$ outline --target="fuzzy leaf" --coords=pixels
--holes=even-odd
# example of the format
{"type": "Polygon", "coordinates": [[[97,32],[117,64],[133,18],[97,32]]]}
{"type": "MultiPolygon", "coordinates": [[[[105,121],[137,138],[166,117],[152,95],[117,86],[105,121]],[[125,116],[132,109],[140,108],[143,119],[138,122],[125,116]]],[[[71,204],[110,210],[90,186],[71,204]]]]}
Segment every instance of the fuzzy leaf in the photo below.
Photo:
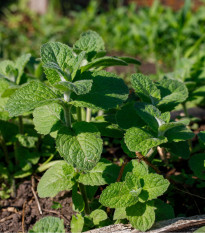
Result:
{"type": "Polygon", "coordinates": [[[66,127],[60,130],[58,134],[56,142],[57,148],[61,156],[70,164],[80,170],[84,171],[88,171],[92,169],[96,165],[100,158],[102,151],[102,139],[100,138],[100,134],[97,129],[97,128],[92,125],[92,123],[82,122],[78,122],[73,125],[72,130],[66,127]]]}
{"type": "Polygon", "coordinates": [[[116,138],[122,138],[124,134],[124,132],[120,129],[119,128],[116,124],[111,124],[107,122],[92,122],[95,127],[97,127],[101,134],[101,136],[116,138]]]}
{"type": "Polygon", "coordinates": [[[35,127],[36,130],[41,134],[47,134],[58,131],[59,130],[64,126],[65,126],[64,114],[62,106],[59,106],[61,105],[55,103],[51,103],[51,104],[46,105],[36,108],[33,113],[33,120],[35,127]]]}
{"type": "Polygon", "coordinates": [[[100,109],[105,110],[109,109],[114,108],[118,105],[121,104],[127,99],[128,95],[128,89],[123,80],[116,75],[112,73],[109,73],[105,71],[98,71],[93,73],[89,72],[85,72],[82,74],[82,78],[86,79],[93,80],[93,84],[90,92],[84,95],[79,96],[73,93],[72,93],[71,97],[72,101],[69,103],[73,104],[78,107],[86,107],[95,109],[100,110],[100,109]]]}
{"type": "Polygon", "coordinates": [[[165,123],[164,120],[164,115],[162,115],[160,111],[154,106],[153,105],[140,102],[135,104],[136,110],[137,113],[146,124],[150,126],[150,127],[153,131],[158,132],[158,130],[159,126],[165,123]]]}
{"type": "Polygon", "coordinates": [[[131,194],[129,189],[125,183],[126,182],[115,182],[117,183],[113,183],[106,188],[102,193],[99,200],[101,204],[107,207],[113,208],[117,208],[126,207],[133,205],[138,202],[138,198],[134,196],[131,194]]]}
{"type": "Polygon", "coordinates": [[[174,128],[172,128],[166,131],[164,135],[166,138],[167,136],[167,138],[169,142],[173,141],[176,142],[188,140],[193,138],[195,135],[190,129],[186,128],[186,126],[182,125],[184,126],[178,126],[174,128]]]}
{"type": "Polygon", "coordinates": [[[205,180],[205,154],[203,153],[199,154],[196,154],[191,157],[189,161],[189,166],[194,173],[194,175],[201,179],[205,180]]]}
{"type": "Polygon", "coordinates": [[[167,143],[162,147],[165,147],[170,153],[179,157],[182,157],[184,159],[188,159],[190,155],[190,152],[189,145],[188,141],[178,141],[180,142],[175,142],[167,143]]]}
{"type": "Polygon", "coordinates": [[[201,142],[201,144],[205,145],[205,131],[200,131],[202,132],[198,133],[198,137],[200,142],[201,142]]]}
{"type": "Polygon", "coordinates": [[[0,77],[6,80],[8,80],[12,82],[15,82],[15,78],[17,75],[17,69],[16,71],[15,63],[9,60],[3,60],[5,61],[1,61],[0,64],[0,77]]]}
{"type": "Polygon", "coordinates": [[[107,219],[108,218],[107,213],[103,210],[99,209],[95,209],[97,210],[92,211],[90,215],[90,216],[93,220],[94,225],[99,225],[100,223],[101,222],[107,219]]]}
{"type": "Polygon", "coordinates": [[[156,86],[149,78],[150,77],[140,74],[133,74],[131,77],[131,82],[132,86],[135,90],[136,92],[143,101],[150,103],[154,105],[156,105],[160,99],[161,98],[160,93],[160,91],[156,86]]]}
{"type": "Polygon", "coordinates": [[[74,79],[76,75],[78,70],[80,70],[80,67],[82,63],[84,58],[85,58],[85,53],[86,55],[85,51],[82,51],[81,53],[77,55],[73,61],[72,68],[72,75],[71,73],[72,80],[74,79]]]}
{"type": "Polygon", "coordinates": [[[41,46],[41,57],[43,64],[45,68],[45,72],[48,79],[51,84],[55,84],[57,82],[61,81],[61,77],[60,77],[68,67],[69,64],[74,57],[72,51],[72,49],[68,46],[59,42],[49,42],[41,46]],[[49,65],[53,64],[53,66],[52,67],[49,65]]]}
{"type": "Polygon", "coordinates": [[[76,212],[82,212],[84,210],[85,204],[81,194],[78,193],[78,188],[77,183],[73,186],[72,190],[72,194],[73,210],[76,212]]]}
{"type": "Polygon", "coordinates": [[[172,206],[163,202],[162,200],[158,199],[157,198],[154,202],[154,205],[156,209],[155,211],[156,217],[156,221],[161,221],[171,219],[175,217],[174,211],[172,206]]]}
{"type": "Polygon", "coordinates": [[[76,42],[73,47],[75,48],[73,49],[78,49],[82,51],[86,51],[88,54],[88,52],[104,50],[104,43],[103,39],[99,36],[99,34],[91,30],[88,31],[81,34],[79,40],[77,41],[76,42]]]}
{"type": "Polygon", "coordinates": [[[114,213],[113,220],[126,219],[127,215],[126,217],[126,208],[125,207],[123,208],[116,208],[114,213]]]}
{"type": "Polygon", "coordinates": [[[167,140],[165,137],[156,138],[146,130],[145,129],[137,128],[133,127],[133,128],[128,129],[125,134],[125,142],[129,150],[135,152],[141,152],[150,149],[168,141],[167,140]]]}
{"type": "Polygon", "coordinates": [[[17,59],[15,63],[15,65],[18,71],[18,74],[17,79],[21,77],[24,71],[24,69],[29,60],[30,60],[31,54],[25,54],[21,56],[17,58],[17,59]]]}
{"type": "Polygon", "coordinates": [[[129,174],[128,172],[125,178],[125,182],[130,191],[131,195],[137,197],[139,196],[142,190],[142,189],[139,177],[134,174],[133,174],[129,172],[129,174]]]}
{"type": "Polygon", "coordinates": [[[72,82],[64,81],[59,82],[54,85],[57,88],[64,91],[64,92],[69,91],[71,91],[78,95],[88,94],[86,93],[90,92],[92,85],[93,81],[91,80],[79,80],[81,81],[77,81],[73,83],[72,82]]]}
{"type": "Polygon", "coordinates": [[[90,62],[86,65],[81,67],[81,71],[83,72],[88,70],[92,68],[104,67],[115,66],[127,66],[128,64],[124,61],[115,57],[110,57],[106,56],[101,58],[96,59],[91,62],[90,62]]]}
{"type": "Polygon", "coordinates": [[[129,64],[141,65],[141,62],[134,58],[130,57],[117,57],[117,58],[122,60],[129,64]]]}
{"type": "Polygon", "coordinates": [[[167,131],[170,129],[180,126],[184,126],[183,122],[177,121],[179,122],[171,122],[163,124],[160,126],[159,126],[158,130],[158,134],[160,135],[164,135],[166,132],[167,131]]]}
{"type": "Polygon", "coordinates": [[[162,98],[157,105],[159,109],[165,111],[169,111],[173,109],[180,103],[184,102],[188,97],[188,91],[184,83],[181,82],[175,79],[169,79],[165,77],[157,84],[158,89],[160,89],[161,96],[162,98]]]}
{"type": "Polygon", "coordinates": [[[61,191],[67,190],[71,190],[73,185],[74,185],[74,181],[71,179],[75,176],[75,171],[73,167],[65,162],[65,160],[54,165],[46,171],[44,175],[42,177],[38,185],[37,189],[39,197],[43,198],[46,197],[53,197],[59,193],[61,191]]]}
{"type": "Polygon", "coordinates": [[[146,203],[141,203],[139,202],[134,205],[126,208],[126,212],[127,218],[130,222],[131,224],[134,228],[144,232],[149,229],[151,228],[155,221],[155,214],[154,209],[156,208],[152,206],[149,202],[145,204],[146,203]]]}
{"type": "Polygon", "coordinates": [[[117,112],[116,117],[117,122],[119,126],[123,129],[128,129],[132,127],[141,127],[145,125],[144,121],[140,118],[135,107],[134,108],[134,103],[129,103],[125,105],[117,112]]]}
{"type": "Polygon", "coordinates": [[[112,163],[107,160],[104,159],[97,163],[97,164],[92,170],[85,174],[81,174],[78,180],[78,182],[79,182],[85,185],[97,186],[101,185],[110,184],[116,182],[117,179],[119,174],[120,168],[120,167],[115,164],[112,163]]]}
{"type": "Polygon", "coordinates": [[[130,161],[125,167],[123,173],[123,180],[125,180],[126,175],[128,172],[132,172],[135,176],[140,177],[142,177],[148,174],[148,168],[147,164],[143,161],[139,161],[135,159],[134,161],[134,159],[130,161]]]}
{"type": "Polygon", "coordinates": [[[48,104],[48,103],[56,101],[60,101],[55,93],[48,87],[44,84],[40,82],[36,81],[32,81],[27,84],[24,85],[13,94],[8,101],[6,106],[6,110],[9,112],[10,116],[17,116],[29,111],[30,111],[37,107],[48,104]]]}
{"type": "Polygon", "coordinates": [[[143,176],[141,181],[142,183],[142,191],[139,196],[139,200],[143,202],[144,201],[155,199],[159,196],[161,196],[167,189],[169,185],[169,181],[162,176],[157,174],[156,174],[151,173],[144,176],[143,176]]]}
{"type": "Polygon", "coordinates": [[[84,222],[84,218],[80,215],[82,214],[76,214],[76,216],[74,215],[72,215],[72,218],[70,226],[71,228],[71,232],[74,233],[79,233],[83,231],[84,222]]]}
{"type": "Polygon", "coordinates": [[[37,222],[35,224],[29,232],[30,233],[40,233],[38,232],[45,233],[56,232],[61,233],[65,233],[64,224],[64,220],[56,217],[49,216],[41,219],[37,222]]]}

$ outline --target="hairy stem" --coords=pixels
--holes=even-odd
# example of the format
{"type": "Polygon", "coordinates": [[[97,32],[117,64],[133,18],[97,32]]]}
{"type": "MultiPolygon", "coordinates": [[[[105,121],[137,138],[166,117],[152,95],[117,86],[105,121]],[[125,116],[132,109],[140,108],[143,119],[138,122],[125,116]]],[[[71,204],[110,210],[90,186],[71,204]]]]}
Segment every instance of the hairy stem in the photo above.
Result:
{"type": "Polygon", "coordinates": [[[87,108],[86,113],[86,122],[90,122],[91,120],[91,109],[89,108],[87,108]]]}
{"type": "Polygon", "coordinates": [[[64,114],[66,125],[66,126],[71,127],[71,107],[73,106],[66,104],[68,103],[64,104],[64,114]]]}
{"type": "Polygon", "coordinates": [[[23,134],[24,131],[23,126],[23,117],[21,116],[18,117],[19,121],[19,133],[22,134],[23,134]]]}
{"type": "Polygon", "coordinates": [[[188,111],[186,105],[185,101],[184,103],[182,103],[184,113],[186,117],[189,117],[188,111]]]}
{"type": "Polygon", "coordinates": [[[6,163],[9,165],[10,159],[9,158],[9,154],[7,148],[6,143],[3,137],[1,135],[0,137],[0,144],[2,148],[3,152],[5,156],[6,163]]]}
{"type": "Polygon", "coordinates": [[[80,121],[78,122],[82,121],[82,118],[81,107],[76,107],[77,121],[80,121]]]}
{"type": "Polygon", "coordinates": [[[90,214],[90,208],[89,207],[87,195],[85,187],[83,184],[79,183],[79,188],[83,198],[85,204],[85,208],[84,211],[85,209],[85,214],[88,215],[90,214]]]}

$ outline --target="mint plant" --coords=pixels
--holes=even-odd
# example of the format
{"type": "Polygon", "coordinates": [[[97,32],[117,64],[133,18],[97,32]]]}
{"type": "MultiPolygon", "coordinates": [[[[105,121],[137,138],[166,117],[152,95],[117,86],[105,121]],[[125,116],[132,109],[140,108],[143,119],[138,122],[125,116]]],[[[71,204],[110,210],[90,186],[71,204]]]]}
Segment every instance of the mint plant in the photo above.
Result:
{"type": "MultiPolygon", "coordinates": [[[[35,128],[40,134],[52,136],[55,141],[57,149],[63,160],[57,162],[45,172],[38,185],[37,191],[40,198],[53,197],[63,190],[72,190],[73,209],[77,214],[72,216],[71,228],[72,232],[79,232],[127,220],[137,229],[144,231],[150,228],[163,212],[163,208],[170,211],[169,218],[173,217],[173,211],[170,206],[158,199],[168,188],[170,182],[161,175],[155,173],[151,168],[155,168],[149,160],[149,156],[160,146],[164,148],[172,149],[176,143],[180,143],[192,138],[193,134],[186,126],[189,122],[185,120],[174,122],[170,121],[170,111],[188,98],[188,91],[184,84],[176,80],[164,78],[157,83],[152,82],[148,77],[140,74],[132,74],[131,83],[140,101],[128,100],[129,91],[122,79],[115,74],[102,70],[109,66],[117,65],[140,64],[136,59],[124,57],[112,57],[106,56],[103,39],[95,32],[89,31],[82,34],[72,48],[59,42],[51,42],[44,44],[41,48],[41,61],[48,81],[44,82],[33,80],[23,85],[11,95],[6,105],[6,109],[12,118],[32,111],[35,128]],[[127,155],[134,159],[127,164],[124,169],[102,157],[103,145],[102,135],[114,138],[122,138],[122,147],[127,155]],[[106,207],[116,209],[113,217],[106,207]],[[97,195],[100,186],[103,190],[101,196],[97,195]],[[97,112],[103,110],[103,115],[97,112]],[[105,189],[103,185],[108,185],[105,189]]],[[[40,229],[46,218],[33,229],[40,229]]]]}

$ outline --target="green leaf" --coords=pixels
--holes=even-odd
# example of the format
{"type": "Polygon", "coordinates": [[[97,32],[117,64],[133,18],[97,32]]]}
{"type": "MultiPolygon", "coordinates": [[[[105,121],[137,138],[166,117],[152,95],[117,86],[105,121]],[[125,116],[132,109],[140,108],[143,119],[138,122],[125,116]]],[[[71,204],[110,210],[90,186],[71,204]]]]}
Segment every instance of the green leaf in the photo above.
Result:
{"type": "Polygon", "coordinates": [[[85,58],[85,54],[87,54],[83,51],[78,55],[76,56],[73,62],[72,67],[72,72],[71,76],[72,80],[74,79],[76,75],[78,70],[79,70],[84,58],[85,58]]]}
{"type": "Polygon", "coordinates": [[[184,83],[174,79],[169,79],[165,77],[157,84],[158,89],[160,89],[161,97],[162,97],[157,106],[158,106],[159,109],[165,111],[169,111],[173,109],[180,103],[184,102],[188,97],[188,91],[184,83]]]}
{"type": "Polygon", "coordinates": [[[131,224],[134,228],[144,232],[149,229],[151,228],[155,221],[155,213],[154,211],[155,207],[149,202],[145,203],[141,203],[139,202],[134,205],[126,208],[127,219],[129,220],[131,224]]]}
{"type": "Polygon", "coordinates": [[[136,159],[134,159],[130,161],[125,167],[123,173],[123,180],[125,180],[125,178],[128,172],[132,172],[135,176],[140,177],[142,177],[148,174],[148,168],[147,164],[143,161],[140,161],[136,159]]]}
{"type": "Polygon", "coordinates": [[[161,175],[151,173],[144,176],[143,176],[141,181],[142,183],[142,190],[139,196],[139,200],[143,202],[144,201],[155,199],[159,196],[161,196],[167,189],[169,185],[169,181],[166,179],[161,175]]]}
{"type": "Polygon", "coordinates": [[[196,135],[189,129],[185,127],[187,126],[178,126],[174,128],[172,128],[166,131],[164,135],[168,140],[169,142],[173,141],[176,142],[188,140],[193,138],[196,135]]]}
{"type": "Polygon", "coordinates": [[[33,113],[33,120],[35,127],[36,130],[41,134],[47,134],[51,133],[56,132],[62,128],[65,124],[64,114],[63,107],[58,104],[54,103],[52,103],[47,105],[46,105],[36,108],[33,113]]]}
{"type": "Polygon", "coordinates": [[[125,178],[125,182],[127,186],[130,190],[131,195],[132,195],[136,197],[138,197],[140,194],[142,190],[142,189],[139,177],[134,174],[133,174],[129,172],[128,172],[125,178]]]}
{"type": "Polygon", "coordinates": [[[159,221],[171,219],[175,217],[174,210],[171,205],[165,203],[161,200],[160,199],[156,199],[154,202],[154,205],[156,209],[155,211],[156,217],[156,221],[159,221]]]}
{"type": "Polygon", "coordinates": [[[37,107],[48,104],[48,103],[56,101],[60,101],[55,93],[48,87],[42,83],[37,81],[32,81],[27,84],[24,85],[13,94],[8,101],[6,105],[6,109],[9,113],[11,117],[20,115],[24,113],[32,110],[37,107]]]}
{"type": "Polygon", "coordinates": [[[149,78],[150,77],[140,74],[133,74],[131,77],[131,82],[132,86],[135,90],[136,92],[143,101],[150,103],[154,105],[156,105],[160,99],[161,98],[160,93],[160,91],[156,86],[149,78]]]}
{"type": "Polygon", "coordinates": [[[199,154],[196,154],[191,157],[189,161],[189,166],[194,173],[194,175],[201,179],[205,180],[205,154],[203,153],[199,154]]]}
{"type": "Polygon", "coordinates": [[[97,210],[92,211],[90,215],[90,216],[93,220],[94,225],[99,225],[100,223],[101,222],[107,219],[108,218],[107,213],[103,210],[99,209],[95,209],[97,210]]]}
{"type": "Polygon", "coordinates": [[[123,208],[116,208],[114,213],[113,220],[126,219],[127,215],[126,214],[126,208],[125,207],[123,208]]]}
{"type": "Polygon", "coordinates": [[[0,135],[2,135],[5,141],[11,141],[13,137],[15,137],[16,134],[18,134],[19,130],[17,125],[13,123],[7,121],[1,120],[0,121],[0,135]]]}
{"type": "Polygon", "coordinates": [[[61,75],[64,74],[63,76],[67,76],[64,73],[74,58],[74,56],[72,52],[72,49],[68,46],[59,42],[49,42],[41,46],[41,57],[43,64],[45,68],[45,72],[48,79],[51,84],[55,84],[57,82],[62,81],[61,79],[61,75]]]}
{"type": "Polygon", "coordinates": [[[91,30],[88,31],[81,34],[79,40],[77,40],[73,47],[75,48],[73,49],[78,49],[82,51],[86,51],[88,54],[88,52],[104,50],[104,42],[102,38],[95,32],[91,30]]]}
{"type": "Polygon", "coordinates": [[[73,178],[75,174],[75,171],[73,167],[65,162],[65,161],[60,162],[54,165],[45,172],[38,185],[37,189],[39,197],[43,198],[46,197],[53,197],[57,195],[60,191],[69,190],[71,190],[74,183],[73,178]]]}
{"type": "Polygon", "coordinates": [[[205,226],[203,227],[198,228],[196,231],[192,232],[194,233],[201,233],[205,232],[205,226]]]}
{"type": "Polygon", "coordinates": [[[106,57],[98,58],[96,59],[91,62],[90,62],[86,65],[81,67],[81,72],[87,71],[88,70],[92,68],[104,67],[115,66],[127,66],[128,64],[124,61],[115,57],[114,57],[104,56],[106,57]]]}
{"type": "Polygon", "coordinates": [[[17,71],[15,65],[15,63],[9,60],[5,60],[0,62],[0,77],[6,80],[8,80],[12,82],[15,82],[15,79],[17,75],[17,71]]]}
{"type": "Polygon", "coordinates": [[[101,204],[107,207],[113,208],[117,208],[126,207],[133,205],[138,202],[138,198],[137,198],[131,194],[129,189],[125,183],[126,182],[115,182],[117,183],[113,183],[107,187],[106,188],[102,193],[99,200],[101,204]]]}
{"type": "Polygon", "coordinates": [[[102,151],[102,145],[103,143],[97,128],[92,125],[92,123],[82,122],[74,123],[72,129],[66,128],[61,129],[58,133],[56,142],[57,148],[60,154],[67,162],[75,167],[80,170],[84,171],[88,171],[92,169],[96,165],[100,158],[102,151]]]}
{"type": "Polygon", "coordinates": [[[40,232],[45,233],[56,232],[61,233],[65,233],[64,224],[64,220],[56,217],[49,216],[41,219],[37,222],[35,224],[29,232],[30,233],[38,233],[40,232]]]}
{"type": "Polygon", "coordinates": [[[129,156],[131,158],[136,158],[136,156],[135,152],[131,152],[128,148],[124,141],[124,139],[122,139],[120,143],[121,143],[121,147],[125,154],[129,156]]]}
{"type": "Polygon", "coordinates": [[[110,184],[116,182],[117,179],[119,174],[120,168],[119,166],[108,161],[109,160],[102,159],[101,161],[96,164],[96,165],[92,170],[85,174],[80,174],[80,175],[77,181],[85,185],[97,186],[101,185],[110,184]]]}
{"type": "Polygon", "coordinates": [[[137,113],[146,124],[150,126],[150,127],[153,131],[158,132],[158,130],[159,126],[165,123],[164,120],[164,116],[161,116],[161,113],[155,106],[148,104],[140,102],[139,102],[135,104],[135,105],[137,112],[137,113]]]}
{"type": "Polygon", "coordinates": [[[136,108],[134,106],[134,102],[130,103],[128,103],[125,105],[117,112],[116,117],[117,122],[119,126],[123,129],[128,129],[132,127],[141,127],[145,125],[144,121],[138,116],[136,108]]]}
{"type": "Polygon", "coordinates": [[[17,135],[16,136],[18,140],[21,145],[28,148],[32,148],[35,147],[36,142],[38,141],[38,137],[32,136],[25,134],[26,135],[19,134],[17,135]]]}
{"type": "Polygon", "coordinates": [[[21,56],[17,58],[17,59],[15,63],[15,67],[17,68],[18,72],[17,80],[20,79],[24,71],[24,69],[29,60],[30,60],[31,54],[25,54],[21,56]]]}
{"type": "Polygon", "coordinates": [[[107,122],[92,122],[92,124],[96,127],[97,127],[101,134],[101,136],[116,138],[122,138],[124,134],[124,132],[120,129],[119,128],[116,124],[111,124],[107,122]]]}
{"type": "Polygon", "coordinates": [[[137,128],[133,127],[133,128],[128,129],[125,134],[125,142],[129,150],[135,152],[141,152],[150,149],[168,141],[167,140],[165,137],[156,138],[146,130],[145,129],[137,128]]]}
{"type": "Polygon", "coordinates": [[[71,232],[74,233],[79,233],[83,231],[84,222],[84,218],[80,215],[82,214],[76,214],[76,216],[74,215],[72,215],[72,218],[70,226],[71,228],[71,232]]]}
{"type": "Polygon", "coordinates": [[[54,85],[57,88],[65,92],[70,91],[68,92],[73,92],[77,95],[81,95],[89,93],[91,89],[93,81],[91,80],[79,80],[81,81],[77,81],[73,83],[72,82],[64,81],[59,82],[54,85]]]}
{"type": "Polygon", "coordinates": [[[82,74],[82,78],[92,80],[93,84],[90,92],[84,95],[79,96],[73,93],[71,94],[71,98],[73,101],[69,102],[72,104],[78,107],[86,107],[95,109],[100,110],[100,109],[105,110],[112,109],[110,108],[115,108],[116,106],[121,104],[127,99],[128,95],[128,89],[123,80],[116,75],[112,73],[109,73],[105,71],[98,71],[93,73],[89,72],[85,72],[82,74]]]}
{"type": "Polygon", "coordinates": [[[77,183],[73,186],[72,190],[72,194],[73,210],[76,212],[82,212],[84,210],[85,206],[85,204],[81,194],[78,193],[78,187],[77,183]]]}
{"type": "Polygon", "coordinates": [[[179,122],[171,122],[160,125],[158,129],[158,135],[163,136],[166,132],[167,131],[170,129],[180,126],[184,126],[183,122],[177,121],[179,122]]]}
{"type": "Polygon", "coordinates": [[[117,58],[122,60],[129,64],[141,65],[141,62],[134,58],[130,57],[117,57],[117,58]]]}
{"type": "Polygon", "coordinates": [[[179,157],[182,157],[184,159],[188,159],[190,155],[190,152],[189,145],[188,141],[179,141],[181,142],[176,142],[166,143],[164,146],[170,153],[179,157]]]}
{"type": "Polygon", "coordinates": [[[198,137],[201,144],[205,145],[205,131],[200,131],[202,132],[198,133],[198,137]]]}

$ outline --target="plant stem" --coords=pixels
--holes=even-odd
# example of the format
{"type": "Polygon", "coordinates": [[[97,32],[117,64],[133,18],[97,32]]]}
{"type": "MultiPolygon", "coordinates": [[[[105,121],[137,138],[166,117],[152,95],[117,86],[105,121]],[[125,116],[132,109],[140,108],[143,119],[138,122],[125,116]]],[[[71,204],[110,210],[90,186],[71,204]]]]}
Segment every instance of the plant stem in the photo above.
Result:
{"type": "Polygon", "coordinates": [[[184,103],[182,103],[184,113],[186,117],[190,117],[189,116],[187,109],[185,101],[184,103]]]}
{"type": "Polygon", "coordinates": [[[66,126],[71,127],[71,111],[70,113],[71,109],[72,106],[66,103],[64,105],[64,114],[66,125],[66,126]]]}
{"type": "Polygon", "coordinates": [[[79,188],[83,198],[85,205],[85,209],[84,210],[86,215],[89,215],[90,213],[90,208],[89,207],[87,195],[85,187],[83,184],[79,183],[79,188]]]}
{"type": "Polygon", "coordinates": [[[5,157],[5,159],[8,165],[9,165],[10,159],[9,158],[9,154],[7,148],[6,143],[3,137],[1,135],[0,137],[0,144],[3,150],[5,157]]]}
{"type": "Polygon", "coordinates": [[[82,121],[82,118],[81,107],[76,107],[77,121],[80,121],[78,122],[82,121]]]}
{"type": "Polygon", "coordinates": [[[91,109],[89,108],[87,108],[86,113],[86,122],[90,122],[91,120],[91,109]]]}
{"type": "Polygon", "coordinates": [[[19,121],[19,130],[20,134],[23,134],[23,130],[24,132],[23,127],[23,120],[22,116],[20,116],[18,117],[19,121]]]}

